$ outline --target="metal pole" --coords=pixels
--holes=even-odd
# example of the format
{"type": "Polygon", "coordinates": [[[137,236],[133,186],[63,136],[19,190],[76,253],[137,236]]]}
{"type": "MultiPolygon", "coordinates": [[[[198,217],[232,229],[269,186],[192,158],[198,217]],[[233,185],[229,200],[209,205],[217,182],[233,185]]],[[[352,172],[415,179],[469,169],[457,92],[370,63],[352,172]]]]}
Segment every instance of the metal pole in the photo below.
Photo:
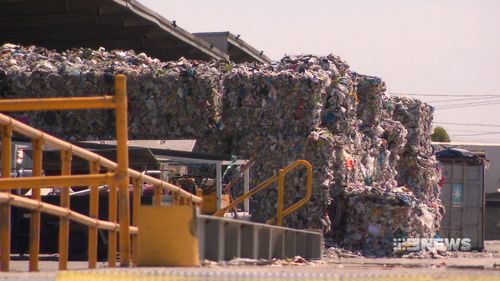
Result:
{"type": "MultiPolygon", "coordinates": [[[[107,230],[112,231],[119,231],[119,225],[108,221],[96,220],[71,210],[47,203],[36,201],[28,198],[7,193],[0,193],[0,203],[10,202],[12,206],[19,207],[31,210],[40,210],[45,213],[55,216],[66,216],[72,220],[78,223],[88,226],[95,226],[99,229],[107,230]]],[[[130,226],[130,233],[135,234],[139,233],[137,227],[130,226]]]]}
{"type": "MultiPolygon", "coordinates": [[[[98,236],[98,231],[96,226],[90,226],[88,234],[88,261],[90,269],[96,268],[97,262],[97,250],[98,244],[97,240],[98,236]]],[[[94,219],[98,219],[98,212],[99,192],[98,185],[91,185],[90,188],[89,216],[94,219]]],[[[100,165],[98,161],[93,162],[89,162],[89,172],[92,174],[98,174],[100,169],[100,165]]]]}
{"type": "MultiPolygon", "coordinates": [[[[29,252],[30,256],[29,267],[29,271],[38,271],[39,252],[40,232],[40,219],[41,215],[40,210],[34,210],[31,212],[30,229],[30,247],[29,252]]],[[[42,168],[43,146],[43,139],[32,139],[32,154],[33,164],[32,173],[34,177],[38,177],[42,176],[42,168]]],[[[36,188],[32,188],[32,198],[37,201],[41,201],[41,196],[40,189],[36,188]]]]}
{"type": "MultiPolygon", "coordinates": [[[[0,254],[1,256],[0,267],[2,271],[7,272],[9,271],[10,255],[10,239],[11,211],[10,202],[5,203],[0,205],[0,247],[1,249],[0,254]]],[[[1,134],[2,146],[1,150],[2,164],[2,178],[10,178],[12,153],[11,154],[12,144],[12,127],[8,126],[0,126],[1,134]]],[[[10,193],[10,190],[6,190],[5,193],[10,193]]]]}
{"type": "MultiPolygon", "coordinates": [[[[62,216],[59,223],[59,270],[66,270],[67,268],[68,255],[69,239],[69,218],[62,216]]],[[[61,162],[61,175],[71,175],[71,167],[72,155],[71,151],[60,150],[61,162]]],[[[60,200],[60,207],[70,209],[70,195],[69,197],[70,190],[70,186],[61,187],[60,200]]]]}
{"type": "Polygon", "coordinates": [[[0,179],[0,190],[3,190],[11,188],[36,188],[39,192],[39,188],[47,187],[62,186],[87,186],[95,184],[110,184],[114,182],[114,174],[96,174],[94,175],[85,175],[63,176],[55,176],[33,177],[14,178],[8,179],[0,179]]]}
{"type": "Polygon", "coordinates": [[[283,169],[280,169],[278,175],[278,180],[277,209],[277,221],[276,225],[280,226],[282,225],[283,215],[284,187],[284,174],[285,176],[283,169]]]}
{"type": "MultiPolygon", "coordinates": [[[[153,190],[154,188],[154,192],[153,205],[156,206],[161,206],[162,196],[162,190],[160,186],[154,185],[153,190]]],[[[172,194],[172,201],[173,199],[173,192],[172,194]]]]}
{"type": "Polygon", "coordinates": [[[180,197],[178,192],[175,192],[171,195],[173,196],[172,205],[176,205],[174,206],[180,205],[180,197]]]}
{"type": "MultiPolygon", "coordinates": [[[[141,206],[142,179],[141,181],[140,177],[139,179],[135,178],[134,180],[133,178],[133,206],[132,204],[133,212],[133,216],[132,220],[133,226],[138,226],[139,214],[139,210],[141,206]]],[[[134,265],[137,265],[137,259],[138,241],[137,236],[133,236],[132,239],[132,260],[134,265]]]]}
{"type": "MultiPolygon", "coordinates": [[[[249,169],[245,170],[244,175],[244,190],[243,194],[245,194],[249,192],[250,173],[249,171],[250,167],[249,169]]],[[[245,212],[249,212],[249,200],[247,197],[244,202],[244,210],[245,212]]]]}
{"type": "MultiPolygon", "coordinates": [[[[109,187],[108,198],[109,212],[108,210],[109,216],[108,221],[115,223],[117,223],[117,186],[114,181],[109,187]]],[[[108,231],[108,267],[116,267],[116,253],[117,239],[117,235],[116,231],[108,231]]]]}
{"type": "Polygon", "coordinates": [[[220,162],[219,161],[216,165],[216,206],[217,210],[220,210],[222,205],[222,166],[220,162]]]}
{"type": "Polygon", "coordinates": [[[115,104],[114,97],[110,96],[101,96],[97,97],[74,97],[52,98],[17,99],[4,99],[0,100],[0,112],[25,111],[57,110],[96,109],[101,109],[114,108],[115,104]]]}
{"type": "Polygon", "coordinates": [[[130,266],[130,236],[129,232],[130,218],[129,193],[128,152],[128,136],[127,113],[127,104],[126,81],[125,75],[119,74],[115,76],[116,109],[116,123],[117,145],[117,162],[118,166],[116,170],[116,176],[118,184],[119,194],[119,210],[120,232],[120,264],[122,267],[126,267],[130,266]]]}

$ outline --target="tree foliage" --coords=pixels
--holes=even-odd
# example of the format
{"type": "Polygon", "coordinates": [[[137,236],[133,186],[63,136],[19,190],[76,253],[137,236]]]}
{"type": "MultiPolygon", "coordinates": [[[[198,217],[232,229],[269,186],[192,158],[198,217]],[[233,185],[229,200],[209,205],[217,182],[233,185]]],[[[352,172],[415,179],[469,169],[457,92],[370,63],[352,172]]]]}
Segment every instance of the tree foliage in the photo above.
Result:
{"type": "Polygon", "coordinates": [[[440,126],[436,127],[435,127],[433,132],[431,135],[431,140],[437,142],[450,142],[450,138],[446,130],[442,127],[438,127],[440,126]]]}

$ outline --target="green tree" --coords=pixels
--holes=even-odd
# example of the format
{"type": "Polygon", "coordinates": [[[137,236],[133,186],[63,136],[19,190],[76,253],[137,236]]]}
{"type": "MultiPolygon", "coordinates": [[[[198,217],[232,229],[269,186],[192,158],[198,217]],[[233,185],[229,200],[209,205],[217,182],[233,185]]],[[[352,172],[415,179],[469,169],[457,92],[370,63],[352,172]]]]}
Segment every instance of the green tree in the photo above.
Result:
{"type": "Polygon", "coordinates": [[[439,127],[435,127],[433,132],[431,135],[431,140],[437,142],[450,142],[450,138],[446,130],[442,127],[438,126],[439,127]]]}

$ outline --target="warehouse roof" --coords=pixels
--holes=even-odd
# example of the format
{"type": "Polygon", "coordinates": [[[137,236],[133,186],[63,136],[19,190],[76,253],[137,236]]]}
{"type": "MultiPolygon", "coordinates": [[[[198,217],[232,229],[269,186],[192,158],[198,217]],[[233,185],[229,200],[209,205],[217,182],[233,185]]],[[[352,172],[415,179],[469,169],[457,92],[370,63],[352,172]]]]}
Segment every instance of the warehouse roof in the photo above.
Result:
{"type": "Polygon", "coordinates": [[[226,31],[227,32],[214,32],[198,33],[194,33],[194,35],[198,36],[229,55],[230,60],[237,63],[246,62],[251,62],[253,61],[263,63],[271,63],[271,59],[266,56],[263,52],[256,49],[249,44],[242,40],[239,35],[235,35],[231,33],[226,31]]]}
{"type": "Polygon", "coordinates": [[[0,0],[0,43],[12,43],[41,46],[62,51],[73,48],[84,47],[94,48],[103,47],[107,49],[132,49],[138,52],[144,52],[150,56],[165,60],[174,60],[183,56],[190,59],[217,59],[228,60],[228,55],[210,44],[179,27],[174,21],[170,21],[134,0],[0,0]]]}

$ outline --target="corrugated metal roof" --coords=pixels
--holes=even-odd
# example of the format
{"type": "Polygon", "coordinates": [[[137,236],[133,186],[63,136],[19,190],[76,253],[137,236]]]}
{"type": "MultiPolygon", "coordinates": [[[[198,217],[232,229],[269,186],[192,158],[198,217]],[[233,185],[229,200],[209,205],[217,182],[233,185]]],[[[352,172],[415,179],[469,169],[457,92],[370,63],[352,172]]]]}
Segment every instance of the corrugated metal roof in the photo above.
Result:
{"type": "Polygon", "coordinates": [[[215,47],[223,51],[229,55],[229,59],[237,63],[246,62],[255,62],[266,63],[268,64],[272,62],[270,58],[265,55],[263,51],[260,51],[255,48],[241,39],[239,35],[235,35],[231,33],[226,31],[227,32],[215,32],[195,33],[193,34],[197,36],[210,43],[215,47]]]}
{"type": "Polygon", "coordinates": [[[174,60],[182,57],[207,60],[212,59],[229,60],[228,55],[183,29],[174,22],[168,20],[134,0],[0,0],[0,42],[42,46],[48,48],[63,51],[67,49],[83,47],[95,48],[102,47],[109,49],[131,49],[137,52],[145,52],[150,56],[165,60],[174,60]]]}
{"type": "MultiPolygon", "coordinates": [[[[193,151],[197,140],[191,139],[182,140],[129,140],[127,145],[134,147],[152,148],[159,149],[165,149],[178,151],[191,152],[193,151]]],[[[99,140],[97,141],[83,141],[80,143],[88,143],[108,145],[116,145],[116,140],[99,140]]]]}

